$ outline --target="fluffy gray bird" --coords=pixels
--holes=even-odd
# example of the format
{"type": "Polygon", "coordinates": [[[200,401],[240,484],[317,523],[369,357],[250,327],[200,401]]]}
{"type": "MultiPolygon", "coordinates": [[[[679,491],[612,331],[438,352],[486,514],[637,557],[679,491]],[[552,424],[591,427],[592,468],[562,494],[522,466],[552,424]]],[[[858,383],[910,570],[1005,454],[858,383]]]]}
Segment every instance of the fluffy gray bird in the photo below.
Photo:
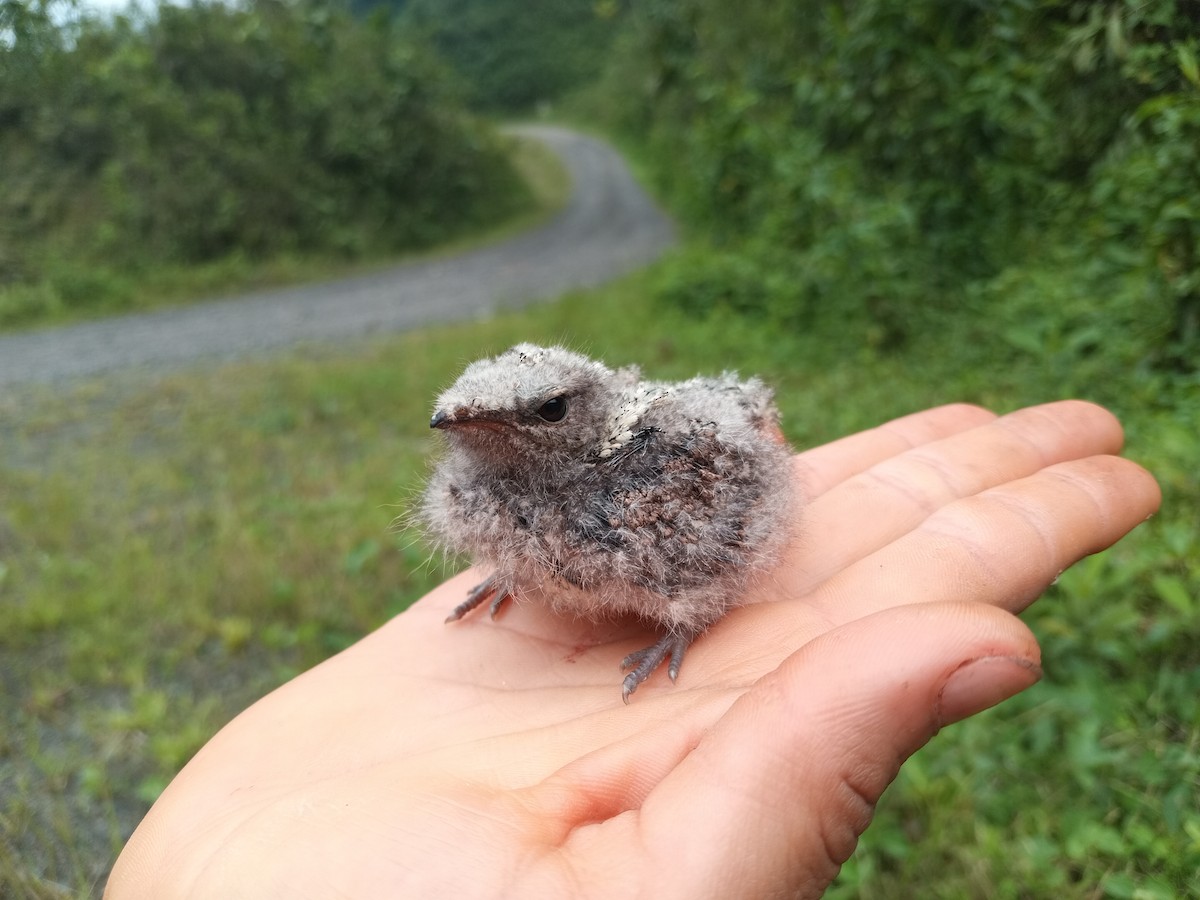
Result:
{"type": "Polygon", "coordinates": [[[451,550],[467,553],[493,571],[447,618],[451,623],[489,600],[493,616],[510,597],[544,602],[559,611],[594,619],[632,612],[662,628],[662,639],[622,661],[624,701],[669,656],[668,674],[674,682],[688,645],[740,600],[752,580],[776,564],[788,539],[795,511],[789,451],[780,431],[770,389],[757,379],[739,380],[735,374],[670,383],[641,380],[638,368],[614,369],[562,348],[520,344],[494,358],[475,361],[439,399],[430,426],[446,433],[449,450],[434,472],[424,497],[423,517],[430,531],[451,550]]]}

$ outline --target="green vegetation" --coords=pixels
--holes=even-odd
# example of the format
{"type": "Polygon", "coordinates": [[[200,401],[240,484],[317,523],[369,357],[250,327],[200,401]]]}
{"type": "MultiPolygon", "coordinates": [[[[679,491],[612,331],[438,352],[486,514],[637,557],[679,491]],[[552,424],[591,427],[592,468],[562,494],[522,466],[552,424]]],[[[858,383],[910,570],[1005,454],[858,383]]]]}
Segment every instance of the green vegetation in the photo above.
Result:
{"type": "Polygon", "coordinates": [[[626,6],[621,0],[417,0],[402,0],[385,5],[402,8],[400,23],[428,42],[462,79],[469,103],[478,109],[505,114],[525,114],[558,101],[600,75],[626,6]]]}
{"type": "MultiPolygon", "coordinates": [[[[0,397],[0,896],[39,898],[92,895],[125,836],[164,783],[212,732],[255,697],[344,646],[403,608],[443,574],[413,533],[389,530],[405,514],[425,475],[428,401],[468,359],[522,340],[561,341],[667,379],[729,367],[762,374],[778,386],[789,437],[801,448],[940,402],[971,400],[1001,411],[1074,394],[1109,405],[1126,424],[1130,454],[1160,478],[1164,510],[1114,549],[1072,568],[1025,617],[1044,645],[1045,681],[1012,702],[942,733],[905,768],[830,897],[1171,898],[1190,895],[1200,860],[1200,389],[1197,298],[1200,99],[1194,2],[1015,0],[985,4],[936,0],[724,5],[714,0],[648,0],[631,12],[606,84],[596,97],[693,233],[688,247],[650,271],[607,288],[494,320],[144,382],[119,379],[0,397]]],[[[109,181],[85,191],[49,184],[45,209],[66,209],[55,247],[75,246],[109,181]]],[[[40,259],[5,236],[0,272],[40,259]]],[[[81,256],[79,277],[117,277],[81,256]]],[[[141,60],[131,25],[122,52],[141,60]]],[[[50,42],[48,55],[81,52],[50,42]]]]}
{"type": "Polygon", "coordinates": [[[1200,348],[1200,46],[1195,3],[1171,0],[956,2],[952,0],[727,4],[715,0],[660,0],[639,4],[621,55],[610,72],[610,111],[628,133],[646,137],[667,194],[720,252],[699,256],[675,295],[696,311],[719,304],[772,318],[789,327],[850,327],[875,346],[893,346],[966,309],[991,339],[1009,344],[1015,355],[1049,350],[1083,360],[1103,341],[1103,357],[1134,365],[1145,358],[1193,368],[1200,348]]]}
{"type": "Polygon", "coordinates": [[[239,5],[162,5],[147,19],[131,13],[107,21],[84,17],[57,24],[64,5],[50,0],[5,0],[0,6],[0,254],[0,325],[139,306],[149,286],[187,285],[193,293],[239,280],[311,274],[322,265],[395,256],[487,228],[531,207],[530,198],[507,161],[502,140],[464,112],[447,71],[382,15],[361,23],[332,0],[261,0],[239,5]]]}

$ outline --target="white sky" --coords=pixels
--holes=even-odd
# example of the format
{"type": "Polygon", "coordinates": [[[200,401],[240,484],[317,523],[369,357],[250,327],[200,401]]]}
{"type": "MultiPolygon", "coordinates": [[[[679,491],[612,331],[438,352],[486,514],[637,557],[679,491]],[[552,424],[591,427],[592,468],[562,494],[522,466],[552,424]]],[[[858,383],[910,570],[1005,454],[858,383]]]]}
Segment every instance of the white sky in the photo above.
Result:
{"type": "Polygon", "coordinates": [[[121,10],[125,8],[129,5],[129,0],[78,0],[78,4],[82,9],[98,11],[121,10]]]}
{"type": "MultiPolygon", "coordinates": [[[[77,0],[79,7],[84,10],[99,12],[122,11],[131,5],[131,0],[77,0]]],[[[152,7],[156,5],[156,0],[133,0],[138,5],[152,7]]],[[[186,5],[190,0],[174,0],[179,5],[186,5]]]]}

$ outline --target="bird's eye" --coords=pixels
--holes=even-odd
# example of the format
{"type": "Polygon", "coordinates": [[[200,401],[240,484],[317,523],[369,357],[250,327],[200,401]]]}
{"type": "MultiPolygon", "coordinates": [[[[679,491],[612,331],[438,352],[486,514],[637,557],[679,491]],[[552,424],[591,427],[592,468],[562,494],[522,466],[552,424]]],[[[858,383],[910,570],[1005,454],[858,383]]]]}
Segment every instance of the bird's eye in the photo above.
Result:
{"type": "Polygon", "coordinates": [[[562,397],[553,397],[541,405],[537,411],[537,415],[542,419],[548,422],[558,422],[564,419],[567,413],[568,406],[566,398],[562,397]]]}

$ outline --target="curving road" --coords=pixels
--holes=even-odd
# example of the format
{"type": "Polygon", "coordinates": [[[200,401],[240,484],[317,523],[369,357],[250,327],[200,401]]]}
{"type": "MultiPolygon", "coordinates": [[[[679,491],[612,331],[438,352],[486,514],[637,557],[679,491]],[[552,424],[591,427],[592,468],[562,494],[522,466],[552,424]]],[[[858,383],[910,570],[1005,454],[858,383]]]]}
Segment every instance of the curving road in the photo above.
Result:
{"type": "Polygon", "coordinates": [[[572,194],[565,208],[541,227],[508,240],[456,256],[416,262],[365,275],[319,284],[298,286],[209,301],[184,307],[0,337],[0,386],[58,381],[123,369],[169,367],[206,359],[225,359],[263,353],[301,343],[333,341],[473,316],[553,297],[573,288],[592,286],[646,264],[661,254],[674,240],[673,226],[639,187],[617,153],[601,141],[551,126],[527,126],[513,130],[545,142],[564,162],[572,180],[572,194]]]}

